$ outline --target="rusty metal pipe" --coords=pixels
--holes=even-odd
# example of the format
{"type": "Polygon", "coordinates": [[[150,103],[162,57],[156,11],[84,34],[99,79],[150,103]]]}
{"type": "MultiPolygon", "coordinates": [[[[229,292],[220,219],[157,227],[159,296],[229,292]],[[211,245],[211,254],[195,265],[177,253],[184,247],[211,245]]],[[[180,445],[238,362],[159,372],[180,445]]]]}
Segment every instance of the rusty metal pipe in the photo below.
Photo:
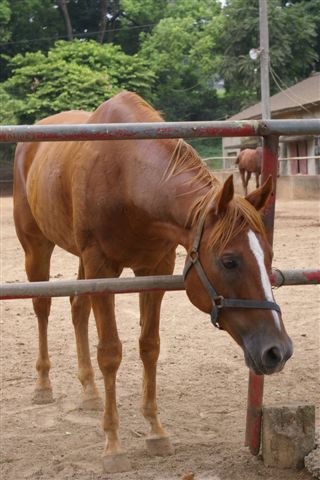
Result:
{"type": "Polygon", "coordinates": [[[158,138],[156,139],[174,138],[212,137],[233,136],[254,136],[258,135],[258,121],[223,122],[215,121],[209,121],[207,122],[160,122],[144,123],[98,124],[40,125],[0,126],[0,142],[53,141],[63,141],[72,140],[76,141],[91,140],[120,140],[158,138]]]}
{"type": "Polygon", "coordinates": [[[291,135],[302,134],[315,135],[320,133],[320,120],[315,119],[307,120],[286,120],[216,121],[194,122],[165,122],[143,123],[104,124],[50,125],[22,125],[0,126],[0,142],[58,141],[72,140],[76,141],[89,140],[117,140],[157,138],[186,138],[209,137],[227,137],[281,135],[291,135]]]}

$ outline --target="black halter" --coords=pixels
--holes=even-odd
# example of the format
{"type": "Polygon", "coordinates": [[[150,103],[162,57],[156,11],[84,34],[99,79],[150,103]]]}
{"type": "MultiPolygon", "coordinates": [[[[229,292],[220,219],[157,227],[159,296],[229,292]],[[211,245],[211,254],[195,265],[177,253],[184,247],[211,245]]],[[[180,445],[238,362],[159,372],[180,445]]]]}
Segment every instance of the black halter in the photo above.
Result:
{"type": "Polygon", "coordinates": [[[196,233],[192,248],[188,256],[188,259],[183,272],[184,282],[187,275],[192,266],[194,266],[202,283],[206,289],[212,301],[211,321],[214,326],[221,329],[218,319],[219,310],[223,308],[239,308],[262,309],[274,310],[281,314],[280,306],[274,302],[268,301],[237,299],[226,299],[221,295],[218,294],[208,279],[200,263],[198,251],[204,227],[205,217],[200,222],[196,233]]]}

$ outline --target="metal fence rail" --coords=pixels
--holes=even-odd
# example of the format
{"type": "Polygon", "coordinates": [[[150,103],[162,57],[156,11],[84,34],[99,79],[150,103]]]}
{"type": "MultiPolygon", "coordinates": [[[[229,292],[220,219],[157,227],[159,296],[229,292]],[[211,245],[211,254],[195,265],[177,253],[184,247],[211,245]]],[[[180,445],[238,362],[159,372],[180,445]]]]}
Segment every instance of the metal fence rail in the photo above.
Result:
{"type": "MultiPolygon", "coordinates": [[[[314,160],[320,159],[320,155],[311,155],[309,156],[289,157],[280,157],[279,156],[278,161],[297,160],[305,160],[316,159],[314,160]]],[[[212,160],[235,160],[237,159],[237,155],[232,155],[228,156],[215,156],[207,157],[203,158],[203,161],[206,162],[212,160]]]]}
{"type": "MultiPolygon", "coordinates": [[[[0,284],[0,300],[32,298],[39,297],[58,297],[78,295],[99,294],[104,294],[135,293],[143,291],[174,291],[185,290],[185,288],[182,275],[163,275],[157,276],[100,279],[80,280],[64,280],[45,282],[5,283],[0,284]]],[[[286,271],[274,270],[271,277],[271,284],[276,287],[293,285],[320,284],[320,270],[288,270],[286,271]]]]}
{"type": "Polygon", "coordinates": [[[128,123],[114,124],[40,125],[0,126],[0,142],[56,141],[79,140],[106,140],[160,138],[169,138],[218,137],[227,136],[231,137],[277,135],[295,135],[299,134],[314,135],[319,134],[320,128],[320,120],[316,119],[302,121],[298,120],[273,120],[231,121],[181,122],[128,123]]]}

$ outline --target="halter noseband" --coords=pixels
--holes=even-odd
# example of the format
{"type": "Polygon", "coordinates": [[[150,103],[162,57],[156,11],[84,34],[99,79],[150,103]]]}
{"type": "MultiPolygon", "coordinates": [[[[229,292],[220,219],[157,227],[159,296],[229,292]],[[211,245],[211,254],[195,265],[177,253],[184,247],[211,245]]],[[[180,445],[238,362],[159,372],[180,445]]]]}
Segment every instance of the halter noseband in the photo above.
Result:
{"type": "Polygon", "coordinates": [[[261,309],[274,310],[281,314],[280,306],[274,302],[268,301],[237,299],[226,299],[217,293],[213,286],[209,281],[203,269],[199,259],[199,247],[204,227],[205,217],[203,217],[199,224],[195,237],[192,248],[188,256],[189,257],[183,272],[183,279],[185,280],[188,273],[192,266],[194,266],[202,283],[206,289],[212,301],[211,320],[212,324],[217,328],[221,329],[218,319],[219,310],[223,308],[238,308],[261,309]]]}

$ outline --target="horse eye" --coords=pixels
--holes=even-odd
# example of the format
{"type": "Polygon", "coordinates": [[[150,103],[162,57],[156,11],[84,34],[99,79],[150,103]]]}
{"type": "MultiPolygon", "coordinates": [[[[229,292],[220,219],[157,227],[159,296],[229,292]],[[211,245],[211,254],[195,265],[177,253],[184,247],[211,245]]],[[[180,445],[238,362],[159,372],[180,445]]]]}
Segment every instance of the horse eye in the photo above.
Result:
{"type": "Polygon", "coordinates": [[[227,269],[232,269],[237,268],[238,265],[237,261],[231,258],[222,258],[221,261],[223,266],[227,269]]]}

